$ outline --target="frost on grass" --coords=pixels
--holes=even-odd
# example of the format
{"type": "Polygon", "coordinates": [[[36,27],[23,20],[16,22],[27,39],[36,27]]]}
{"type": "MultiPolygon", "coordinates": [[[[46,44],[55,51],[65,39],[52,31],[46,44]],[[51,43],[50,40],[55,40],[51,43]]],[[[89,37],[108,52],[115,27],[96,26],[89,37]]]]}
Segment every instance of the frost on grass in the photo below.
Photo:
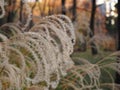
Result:
{"type": "Polygon", "coordinates": [[[75,37],[73,27],[71,22],[68,17],[61,15],[52,15],[54,16],[43,17],[45,18],[41,19],[39,23],[35,25],[27,32],[23,31],[20,27],[14,24],[10,23],[4,25],[0,27],[0,78],[0,84],[2,89],[15,90],[15,89],[20,90],[24,88],[28,88],[32,86],[38,86],[44,90],[48,90],[51,86],[51,88],[56,88],[61,78],[61,76],[65,76],[67,73],[66,71],[75,65],[70,57],[73,51],[73,46],[75,43],[75,37]]]}
{"type": "Polygon", "coordinates": [[[119,64],[120,58],[118,56],[120,55],[120,51],[116,51],[118,52],[115,52],[107,56],[106,56],[98,61],[94,64],[90,63],[88,60],[81,58],[75,57],[75,58],[79,64],[73,66],[72,68],[68,70],[68,75],[61,79],[60,84],[59,83],[60,90],[62,89],[63,90],[119,90],[120,86],[119,84],[114,83],[115,81],[115,72],[116,72],[120,73],[120,62],[119,64]]]}
{"type": "MultiPolygon", "coordinates": [[[[114,80],[112,76],[108,70],[108,68],[110,68],[118,72],[120,72],[120,68],[119,63],[116,62],[117,58],[119,62],[118,54],[120,56],[120,52],[116,52],[102,59],[98,62],[95,64],[93,64],[84,59],[78,59],[80,63],[79,65],[75,65],[70,56],[72,54],[73,50],[73,46],[75,43],[75,38],[73,26],[69,18],[63,15],[54,15],[41,18],[39,23],[35,24],[30,30],[26,30],[29,23],[31,19],[31,15],[29,6],[27,4],[25,0],[24,2],[26,7],[29,14],[28,15],[28,20],[25,25],[24,28],[19,26],[18,24],[10,23],[5,24],[0,27],[0,90],[22,90],[38,88],[38,90],[48,90],[55,89],[58,85],[59,83],[59,88],[61,88],[61,90],[105,90],[105,88],[109,86],[111,90],[116,90],[119,86],[114,83],[114,80]],[[101,77],[103,74],[102,70],[104,70],[107,74],[111,81],[109,82],[102,83],[101,81],[101,77]]],[[[0,0],[0,5],[2,12],[0,15],[0,18],[4,16],[5,11],[4,10],[4,0],[0,0]]]]}

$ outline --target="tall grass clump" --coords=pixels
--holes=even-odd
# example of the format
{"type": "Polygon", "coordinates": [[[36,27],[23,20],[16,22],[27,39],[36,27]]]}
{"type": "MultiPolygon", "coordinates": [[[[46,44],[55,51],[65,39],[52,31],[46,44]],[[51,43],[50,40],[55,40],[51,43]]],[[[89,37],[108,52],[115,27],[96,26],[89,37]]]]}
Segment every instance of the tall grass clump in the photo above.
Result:
{"type": "Polygon", "coordinates": [[[73,57],[73,58],[75,62],[75,66],[74,66],[70,69],[68,71],[68,75],[67,75],[61,79],[59,86],[60,87],[56,90],[62,90],[60,89],[65,90],[119,90],[120,86],[119,84],[114,83],[115,81],[115,74],[116,72],[120,73],[119,66],[120,63],[119,62],[120,58],[118,57],[120,53],[119,51],[118,51],[104,57],[93,63],[91,63],[89,59],[87,60],[83,58],[81,58],[77,56],[78,57],[73,57]]]}
{"type": "MultiPolygon", "coordinates": [[[[119,63],[115,61],[117,60],[119,61],[118,55],[120,55],[119,51],[112,54],[107,57],[101,59],[101,60],[94,64],[91,63],[87,60],[79,58],[75,58],[81,63],[77,64],[77,66],[70,56],[73,52],[73,47],[75,43],[75,38],[74,29],[72,23],[68,17],[63,15],[57,15],[47,16],[39,19],[39,22],[32,27],[30,28],[32,29],[27,30],[27,26],[29,25],[31,18],[31,14],[30,12],[28,16],[28,20],[25,25],[26,26],[21,27],[19,24],[11,23],[7,23],[1,26],[0,29],[0,90],[36,90],[34,89],[41,90],[55,90],[56,88],[62,90],[104,90],[107,86],[112,87],[109,89],[115,90],[120,85],[118,85],[114,83],[114,79],[108,68],[112,69],[118,72],[120,72],[120,68],[119,63]],[[101,77],[104,71],[110,79],[110,82],[107,82],[103,83],[101,77]]],[[[3,17],[5,12],[3,7],[5,3],[1,3],[0,6],[3,12],[0,16],[3,17]]],[[[23,2],[25,3],[26,7],[30,10],[29,6],[27,4],[25,0],[23,2]]]]}
{"type": "Polygon", "coordinates": [[[32,27],[28,32],[24,32],[20,27],[12,23],[8,23],[0,27],[0,34],[1,46],[0,44],[1,52],[0,50],[1,71],[0,75],[1,81],[1,88],[6,89],[12,90],[16,89],[20,90],[27,87],[34,85],[41,86],[39,87],[44,89],[42,90],[46,90],[51,86],[52,88],[56,88],[61,76],[65,76],[67,73],[66,71],[71,68],[74,64],[71,58],[70,59],[70,54],[72,54],[73,50],[73,46],[75,42],[75,37],[73,31],[73,27],[70,20],[65,16],[61,15],[58,15],[54,16],[49,16],[44,18],[40,20],[40,22],[32,27]]]}

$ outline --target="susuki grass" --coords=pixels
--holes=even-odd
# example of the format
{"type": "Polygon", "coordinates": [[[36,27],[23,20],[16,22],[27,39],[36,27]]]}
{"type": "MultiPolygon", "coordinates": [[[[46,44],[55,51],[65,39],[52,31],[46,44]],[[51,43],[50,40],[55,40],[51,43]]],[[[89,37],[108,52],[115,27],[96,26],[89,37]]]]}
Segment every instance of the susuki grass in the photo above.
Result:
{"type": "MultiPolygon", "coordinates": [[[[117,64],[115,60],[119,59],[117,58],[117,54],[118,56],[120,52],[117,52],[113,53],[104,57],[105,58],[100,59],[100,58],[95,61],[97,62],[93,62],[93,64],[89,62],[89,59],[87,60],[83,58],[78,57],[80,56],[75,57],[73,56],[74,61],[75,59],[76,64],[77,65],[69,70],[68,71],[69,74],[61,80],[60,85],[58,90],[87,90],[118,90],[115,88],[119,88],[119,85],[114,83],[115,76],[115,72],[113,71],[117,71],[119,72],[118,68],[120,67],[116,67],[116,66],[120,64],[118,62],[117,64]],[[116,65],[115,67],[115,63],[116,65]]],[[[95,60],[95,59],[96,58],[92,59],[95,60]]]]}
{"type": "Polygon", "coordinates": [[[0,31],[1,29],[1,54],[0,52],[1,58],[1,84],[2,89],[9,89],[13,90],[16,89],[20,90],[24,88],[23,87],[40,86],[39,88],[44,88],[42,89],[46,90],[50,88],[56,88],[58,84],[61,77],[67,75],[66,70],[71,68],[74,64],[71,58],[70,59],[70,55],[73,51],[73,46],[75,42],[75,39],[73,31],[73,27],[68,17],[61,15],[57,15],[55,16],[51,16],[43,18],[39,23],[34,26],[27,32],[22,31],[22,30],[13,24],[6,24],[2,26],[1,25],[0,31]],[[9,37],[6,33],[8,31],[9,33],[9,37]],[[6,27],[7,29],[7,31],[6,32],[6,27]],[[61,20],[64,19],[64,21],[61,20]]]}
{"type": "MultiPolygon", "coordinates": [[[[54,15],[41,18],[39,23],[35,24],[31,29],[27,30],[26,30],[28,25],[29,25],[31,19],[30,15],[32,14],[30,12],[28,16],[29,20],[26,23],[24,27],[22,27],[18,24],[12,23],[5,23],[7,24],[1,26],[0,29],[0,90],[32,90],[36,89],[41,90],[52,90],[58,88],[56,89],[63,90],[105,90],[109,85],[110,90],[117,90],[115,89],[119,87],[119,85],[114,83],[114,78],[109,70],[113,70],[119,73],[120,72],[120,68],[119,63],[116,62],[120,60],[119,59],[120,52],[115,52],[107,56],[100,58],[100,60],[93,63],[89,62],[89,57],[88,59],[76,57],[72,59],[71,57],[70,57],[73,52],[73,47],[75,43],[75,37],[73,25],[68,17],[63,15],[54,15]],[[103,77],[105,72],[106,74],[105,76],[109,78],[108,82],[104,82],[103,83],[101,75],[103,77]],[[76,64],[76,61],[80,63],[76,64]]],[[[1,8],[3,8],[4,4],[3,2],[2,4],[0,4],[1,8]]],[[[28,3],[24,0],[25,5],[28,3]]],[[[30,10],[30,9],[28,5],[26,7],[30,10]]],[[[4,12],[4,9],[1,10],[4,12]]],[[[3,18],[2,13],[0,19],[2,16],[3,18]]]]}

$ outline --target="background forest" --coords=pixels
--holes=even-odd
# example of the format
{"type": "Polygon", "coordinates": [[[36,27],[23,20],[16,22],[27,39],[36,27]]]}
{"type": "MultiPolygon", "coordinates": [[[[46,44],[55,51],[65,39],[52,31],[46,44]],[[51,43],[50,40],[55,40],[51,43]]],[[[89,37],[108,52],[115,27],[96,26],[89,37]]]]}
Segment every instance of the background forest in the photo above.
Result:
{"type": "Polygon", "coordinates": [[[119,77],[120,69],[120,51],[119,53],[120,47],[120,0],[0,0],[0,90],[120,90],[120,75],[119,77]]]}

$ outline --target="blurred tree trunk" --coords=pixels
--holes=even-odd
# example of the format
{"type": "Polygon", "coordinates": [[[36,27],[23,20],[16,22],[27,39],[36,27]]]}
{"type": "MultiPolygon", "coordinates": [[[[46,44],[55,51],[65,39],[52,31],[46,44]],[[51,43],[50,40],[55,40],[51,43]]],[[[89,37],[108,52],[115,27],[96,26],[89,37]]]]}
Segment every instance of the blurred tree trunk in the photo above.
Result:
{"type": "MultiPolygon", "coordinates": [[[[94,22],[95,18],[96,6],[96,0],[92,0],[92,8],[90,22],[90,28],[92,32],[90,35],[91,39],[94,35],[94,22]]],[[[92,54],[95,55],[98,53],[96,46],[93,41],[91,44],[91,46],[92,54]]]]}
{"type": "Polygon", "coordinates": [[[19,18],[20,22],[23,22],[23,6],[24,2],[23,4],[22,0],[20,2],[20,17],[19,18]]]}
{"type": "Polygon", "coordinates": [[[73,13],[72,11],[73,16],[72,21],[74,22],[76,19],[76,4],[77,4],[76,0],[73,0],[73,13]]]}
{"type": "MultiPolygon", "coordinates": [[[[118,13],[117,24],[117,35],[118,33],[117,37],[118,35],[117,41],[117,45],[118,43],[117,48],[118,52],[120,49],[120,0],[118,0],[117,9],[118,13]]],[[[115,82],[119,84],[120,84],[120,76],[117,72],[116,74],[116,78],[115,82]]],[[[120,62],[120,61],[118,62],[119,64],[120,62]]],[[[120,56],[118,56],[119,57],[120,59],[120,56]]]]}
{"type": "Polygon", "coordinates": [[[61,1],[62,5],[62,14],[66,15],[64,14],[66,14],[66,10],[65,5],[66,0],[63,0],[61,1]]]}
{"type": "MultiPolygon", "coordinates": [[[[13,22],[15,17],[16,13],[14,9],[16,1],[17,0],[9,0],[5,2],[9,3],[7,4],[9,5],[5,7],[6,15],[4,17],[0,18],[0,26],[4,24],[9,22],[13,22]]],[[[2,10],[0,8],[0,13],[2,13],[2,10]]]]}
{"type": "MultiPolygon", "coordinates": [[[[35,7],[36,7],[38,0],[35,0],[35,2],[31,9],[32,16],[33,16],[33,12],[35,7]]],[[[33,21],[33,17],[29,24],[29,26],[27,30],[28,30],[34,25],[33,21]]]]}
{"type": "Polygon", "coordinates": [[[117,30],[118,34],[118,46],[117,50],[120,50],[120,0],[118,0],[117,9],[118,13],[117,24],[117,29],[118,31],[117,30]]]}
{"type": "Polygon", "coordinates": [[[14,9],[15,8],[16,0],[9,0],[8,4],[9,2],[8,6],[9,5],[8,7],[9,9],[7,13],[8,13],[7,22],[13,22],[15,17],[16,13],[14,9]]]}
{"type": "Polygon", "coordinates": [[[43,8],[42,11],[41,16],[45,16],[47,14],[45,13],[46,7],[47,5],[46,0],[44,0],[43,8]]]}

